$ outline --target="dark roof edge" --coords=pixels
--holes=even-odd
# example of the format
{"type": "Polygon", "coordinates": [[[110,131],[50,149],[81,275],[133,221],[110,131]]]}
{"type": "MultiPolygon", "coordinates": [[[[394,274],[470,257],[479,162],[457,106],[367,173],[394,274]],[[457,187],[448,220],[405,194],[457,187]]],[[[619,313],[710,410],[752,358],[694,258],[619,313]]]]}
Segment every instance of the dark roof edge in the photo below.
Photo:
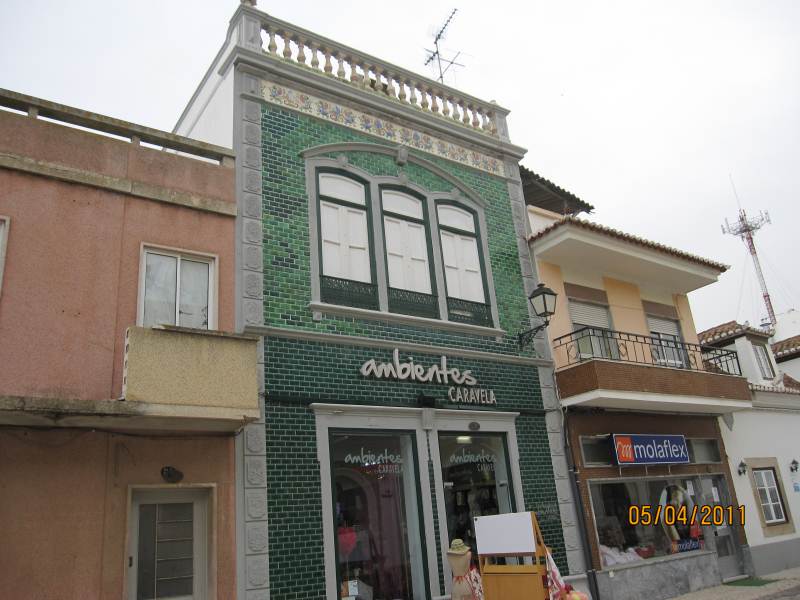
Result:
{"type": "Polygon", "coordinates": [[[534,199],[530,193],[525,193],[526,189],[530,186],[540,189],[553,197],[563,201],[563,210],[559,211],[552,211],[561,214],[577,215],[582,212],[590,213],[594,210],[594,206],[582,200],[575,195],[520,164],[520,172],[526,204],[550,210],[547,206],[542,206],[534,199]]]}

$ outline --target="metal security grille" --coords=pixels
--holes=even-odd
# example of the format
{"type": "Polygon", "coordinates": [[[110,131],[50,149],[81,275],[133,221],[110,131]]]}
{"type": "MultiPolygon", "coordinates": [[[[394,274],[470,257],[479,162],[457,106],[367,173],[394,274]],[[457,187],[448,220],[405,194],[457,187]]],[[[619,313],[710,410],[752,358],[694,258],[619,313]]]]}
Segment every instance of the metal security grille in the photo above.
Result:
{"type": "Polygon", "coordinates": [[[191,598],[193,594],[193,544],[194,540],[193,531],[194,522],[193,503],[140,504],[139,521],[137,600],[146,600],[191,598]]]}

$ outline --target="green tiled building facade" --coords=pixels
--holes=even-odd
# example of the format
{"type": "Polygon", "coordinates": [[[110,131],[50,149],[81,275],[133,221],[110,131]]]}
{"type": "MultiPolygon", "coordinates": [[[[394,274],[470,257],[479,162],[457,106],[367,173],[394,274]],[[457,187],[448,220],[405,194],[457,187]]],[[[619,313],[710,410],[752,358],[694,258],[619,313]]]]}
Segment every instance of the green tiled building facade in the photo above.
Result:
{"type": "Polygon", "coordinates": [[[237,596],[245,600],[340,599],[438,600],[449,597],[452,575],[446,552],[456,537],[477,553],[473,517],[509,512],[536,511],[544,538],[563,570],[581,565],[564,451],[560,409],[555,393],[547,344],[540,340],[520,351],[517,335],[535,324],[527,298],[538,282],[528,247],[529,225],[518,166],[526,150],[511,143],[506,124],[507,110],[274,18],[243,0],[230,22],[227,38],[179,121],[175,132],[233,148],[236,155],[237,233],[236,270],[236,331],[258,336],[262,418],[245,426],[236,446],[237,596]]]}
{"type": "MultiPolygon", "coordinates": [[[[426,323],[399,323],[392,320],[313,311],[308,307],[312,300],[311,246],[309,231],[309,194],[304,151],[328,144],[364,143],[392,147],[389,142],[310,116],[265,103],[262,109],[264,326],[291,331],[291,335],[266,335],[264,340],[266,444],[271,594],[275,598],[325,598],[323,519],[332,517],[323,509],[321,487],[330,483],[321,481],[314,403],[419,408],[421,395],[435,398],[436,406],[451,410],[446,385],[365,378],[358,370],[367,361],[392,362],[392,344],[402,349],[409,344],[430,346],[429,352],[413,351],[414,360],[427,366],[448,355],[448,365],[473,371],[482,387],[494,390],[498,411],[521,413],[515,419],[520,478],[525,502],[515,499],[515,510],[537,511],[545,540],[560,563],[564,560],[562,534],[536,363],[512,360],[519,357],[516,332],[529,327],[528,309],[520,269],[511,204],[505,179],[417,151],[417,155],[436,164],[484,199],[488,246],[501,333],[494,336],[437,328],[426,323]],[[447,354],[451,349],[497,355],[470,358],[447,354]]],[[[430,192],[451,193],[452,182],[416,163],[400,164],[390,155],[344,149],[319,154],[377,177],[399,178],[430,192]]],[[[441,539],[443,527],[434,514],[437,572],[427,574],[434,591],[445,594],[441,539]]],[[[430,462],[427,476],[432,480],[433,466],[430,462]]]]}

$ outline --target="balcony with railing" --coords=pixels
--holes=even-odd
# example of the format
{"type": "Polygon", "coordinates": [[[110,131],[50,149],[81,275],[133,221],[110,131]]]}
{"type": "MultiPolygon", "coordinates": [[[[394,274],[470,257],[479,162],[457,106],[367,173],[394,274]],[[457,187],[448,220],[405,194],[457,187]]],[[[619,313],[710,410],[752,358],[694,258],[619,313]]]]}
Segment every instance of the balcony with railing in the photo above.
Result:
{"type": "Polygon", "coordinates": [[[672,336],[650,336],[593,327],[585,327],[553,340],[554,359],[558,368],[556,373],[563,404],[611,408],[712,413],[717,414],[740,410],[749,406],[750,394],[746,380],[742,377],[738,356],[734,351],[683,342],[672,336]]]}

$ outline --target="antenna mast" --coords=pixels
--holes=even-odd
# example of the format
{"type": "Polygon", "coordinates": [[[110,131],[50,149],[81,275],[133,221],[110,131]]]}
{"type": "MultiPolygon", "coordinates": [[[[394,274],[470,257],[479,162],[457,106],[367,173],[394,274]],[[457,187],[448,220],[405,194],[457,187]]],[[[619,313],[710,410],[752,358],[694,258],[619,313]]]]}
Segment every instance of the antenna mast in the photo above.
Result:
{"type": "Polygon", "coordinates": [[[763,273],[754,243],[753,234],[759,230],[763,225],[771,223],[769,213],[761,210],[757,216],[752,218],[748,218],[744,210],[740,205],[738,219],[732,226],[726,219],[722,229],[723,234],[730,234],[739,237],[746,245],[751,255],[756,273],[761,287],[763,299],[766,306],[770,325],[774,327],[776,324],[776,317],[763,273]]]}
{"type": "Polygon", "coordinates": [[[452,60],[444,59],[447,65],[443,70],[442,65],[442,58],[440,53],[439,42],[443,39],[445,31],[454,17],[458,9],[456,7],[450,14],[445,22],[436,34],[434,38],[434,44],[435,50],[425,50],[430,53],[424,64],[427,66],[435,59],[437,60],[439,75],[438,79],[443,84],[443,76],[452,65],[460,66],[464,65],[455,62],[461,52],[458,52],[452,60]]]}

